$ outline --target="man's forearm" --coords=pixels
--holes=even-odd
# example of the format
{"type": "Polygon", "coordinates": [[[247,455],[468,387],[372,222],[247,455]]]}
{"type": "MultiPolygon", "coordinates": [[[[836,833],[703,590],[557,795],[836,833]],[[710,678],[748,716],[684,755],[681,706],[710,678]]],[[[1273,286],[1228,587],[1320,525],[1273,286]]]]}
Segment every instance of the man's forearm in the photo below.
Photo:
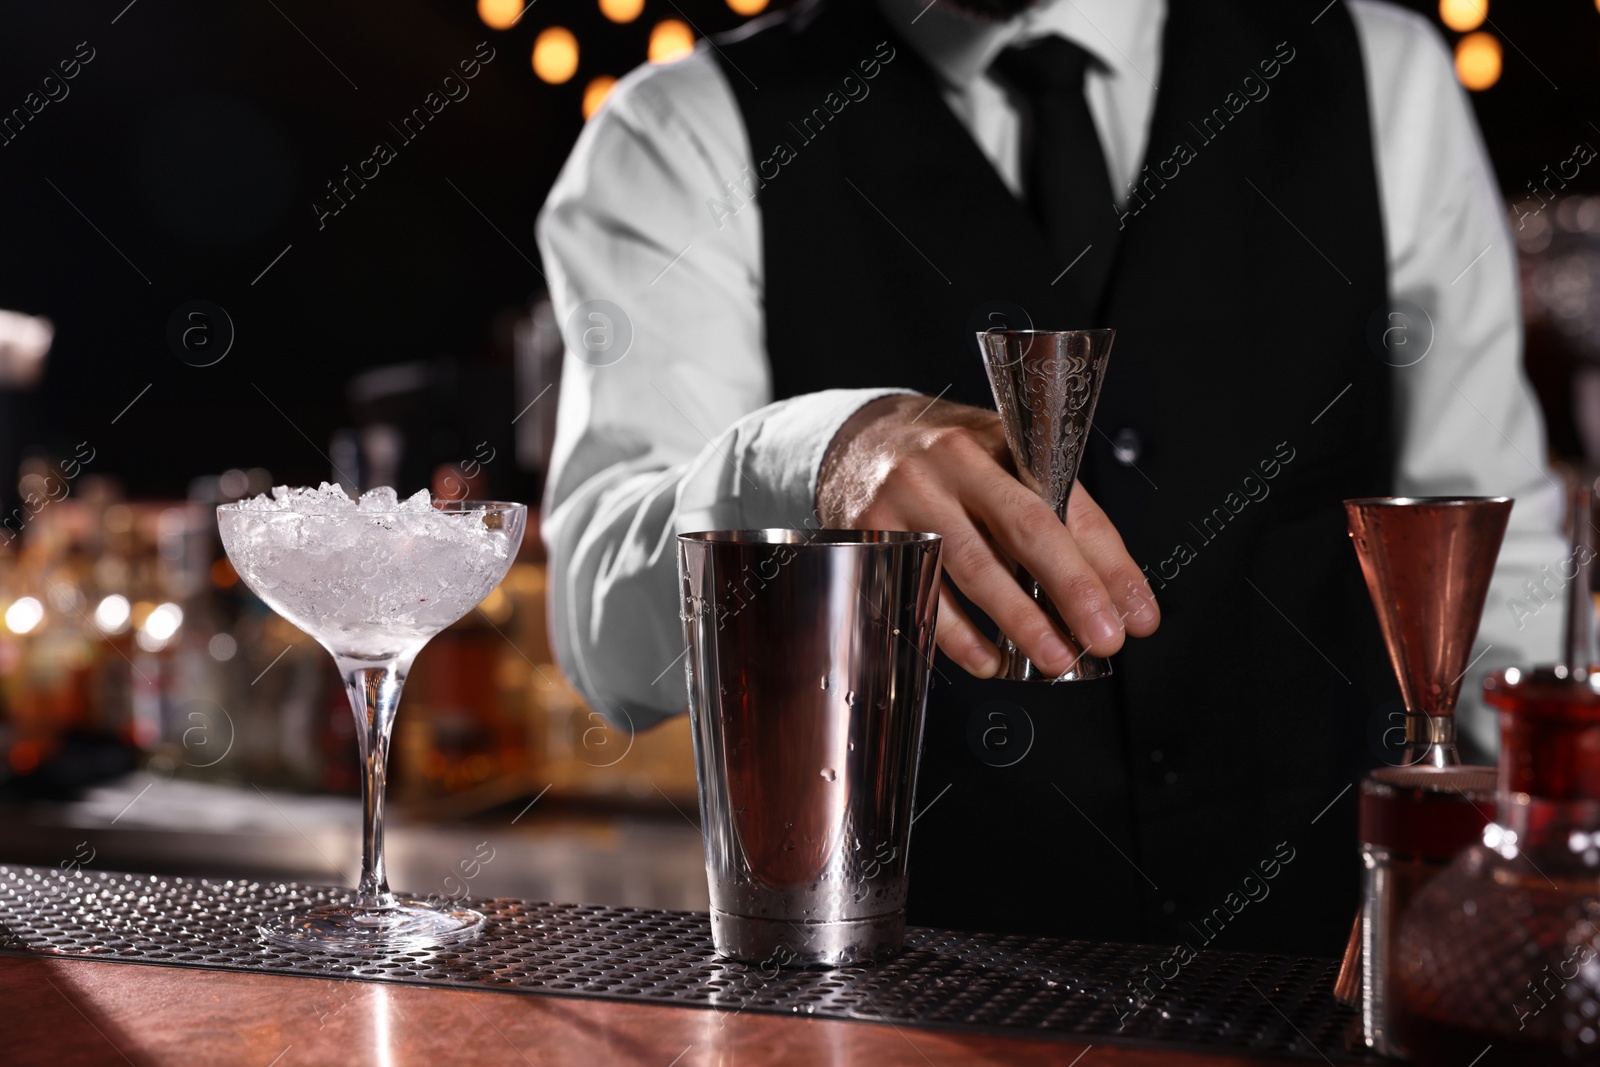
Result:
{"type": "MultiPolygon", "coordinates": [[[[857,409],[891,390],[832,390],[765,405],[735,422],[691,458],[666,466],[655,460],[662,450],[644,453],[592,473],[560,500],[552,500],[544,531],[551,562],[551,637],[560,665],[594,707],[619,724],[642,728],[685,708],[685,692],[680,663],[684,647],[678,607],[676,534],[693,530],[760,527],[821,528],[813,505],[818,467],[828,442],[857,409]]],[[[591,429],[572,454],[558,457],[551,484],[564,485],[563,468],[583,462],[585,452],[598,451],[604,432],[591,429]]]]}

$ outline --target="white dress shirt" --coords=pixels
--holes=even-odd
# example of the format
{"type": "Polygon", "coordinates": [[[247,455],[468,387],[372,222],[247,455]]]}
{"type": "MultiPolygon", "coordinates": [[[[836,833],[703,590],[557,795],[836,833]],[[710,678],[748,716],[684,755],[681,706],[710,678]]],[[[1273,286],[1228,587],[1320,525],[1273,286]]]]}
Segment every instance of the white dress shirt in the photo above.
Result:
{"type": "MultiPolygon", "coordinates": [[[[832,390],[774,402],[764,340],[761,209],[741,192],[753,163],[738,107],[710,45],[706,43],[673,64],[642,67],[625,78],[583,131],[541,214],[538,237],[567,347],[544,528],[551,559],[551,632],[560,664],[596,708],[640,728],[685,708],[675,534],[706,528],[796,527],[812,520],[818,465],[835,431],[859,406],[887,390],[832,390]]],[[[1407,495],[1507,495],[1517,499],[1463,692],[1462,723],[1480,744],[1496,749],[1494,723],[1477,696],[1479,680],[1491,668],[1552,660],[1560,637],[1558,604],[1529,615],[1523,583],[1557,571],[1564,558],[1559,490],[1545,466],[1543,421],[1524,375],[1514,245],[1468,101],[1456,83],[1450,53],[1425,19],[1378,0],[1349,0],[1364,57],[1392,296],[1421,306],[1431,323],[1409,323],[1409,341],[1426,356],[1394,371],[1399,449],[1395,492],[1407,495]]],[[[1059,33],[1098,56],[1085,87],[1116,190],[1125,190],[1142,165],[1160,71],[1165,0],[1049,0],[1008,23],[980,23],[926,0],[880,0],[885,15],[942,79],[945,98],[1012,190],[1019,189],[1019,117],[986,68],[1005,45],[1046,33],[1059,33]]]]}

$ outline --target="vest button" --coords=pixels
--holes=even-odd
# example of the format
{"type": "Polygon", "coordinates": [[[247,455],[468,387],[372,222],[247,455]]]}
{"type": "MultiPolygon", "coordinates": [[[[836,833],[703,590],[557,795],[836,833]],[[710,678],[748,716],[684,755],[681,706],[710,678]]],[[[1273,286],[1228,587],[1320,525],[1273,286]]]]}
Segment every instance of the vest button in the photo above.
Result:
{"type": "Polygon", "coordinates": [[[1142,441],[1138,433],[1131,428],[1123,428],[1117,432],[1113,440],[1113,451],[1114,457],[1120,464],[1131,467],[1136,463],[1142,453],[1142,441]]]}

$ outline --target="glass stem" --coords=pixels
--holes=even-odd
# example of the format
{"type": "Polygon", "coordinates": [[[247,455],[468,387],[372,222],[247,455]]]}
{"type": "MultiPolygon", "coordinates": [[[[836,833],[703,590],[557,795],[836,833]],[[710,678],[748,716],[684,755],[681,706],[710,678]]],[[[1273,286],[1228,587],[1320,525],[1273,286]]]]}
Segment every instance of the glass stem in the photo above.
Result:
{"type": "Polygon", "coordinates": [[[388,751],[395,715],[413,656],[402,656],[379,664],[336,657],[351,703],[362,764],[363,834],[363,865],[356,902],[363,908],[389,909],[396,905],[396,898],[389,890],[383,852],[383,817],[388,751]]]}

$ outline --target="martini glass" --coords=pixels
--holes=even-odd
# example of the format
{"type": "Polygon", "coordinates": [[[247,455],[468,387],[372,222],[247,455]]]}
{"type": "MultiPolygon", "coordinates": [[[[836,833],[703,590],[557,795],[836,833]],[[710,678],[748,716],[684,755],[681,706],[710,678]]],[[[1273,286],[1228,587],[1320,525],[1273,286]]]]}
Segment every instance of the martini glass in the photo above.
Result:
{"type": "MultiPolygon", "coordinates": [[[[978,333],[977,337],[1018,479],[1042,498],[1063,522],[1088,436],[1115,331],[1110,329],[1059,331],[994,329],[978,333]]],[[[1057,626],[1077,655],[1068,669],[1057,677],[1043,672],[1003,633],[996,638],[1002,661],[996,677],[1007,680],[1070,681],[1103,678],[1113,673],[1110,661],[1088,654],[1067,627],[1057,609],[1034,578],[1019,566],[1015,577],[1057,626]]]]}
{"type": "Polygon", "coordinates": [[[396,896],[388,887],[383,855],[383,808],[388,745],[404,682],[415,656],[434,635],[469,612],[500,583],[516,554],[527,522],[525,505],[494,502],[431,502],[424,492],[401,503],[391,489],[375,490],[352,502],[337,486],[313,490],[274,489],[275,495],[218,507],[219,532],[228,557],[247,586],[279,614],[319,642],[334,656],[351,702],[363,768],[363,868],[354,899],[277,915],[259,928],[270,942],[302,951],[342,951],[432,944],[469,938],[482,927],[483,914],[462,906],[440,906],[396,896]]]}

